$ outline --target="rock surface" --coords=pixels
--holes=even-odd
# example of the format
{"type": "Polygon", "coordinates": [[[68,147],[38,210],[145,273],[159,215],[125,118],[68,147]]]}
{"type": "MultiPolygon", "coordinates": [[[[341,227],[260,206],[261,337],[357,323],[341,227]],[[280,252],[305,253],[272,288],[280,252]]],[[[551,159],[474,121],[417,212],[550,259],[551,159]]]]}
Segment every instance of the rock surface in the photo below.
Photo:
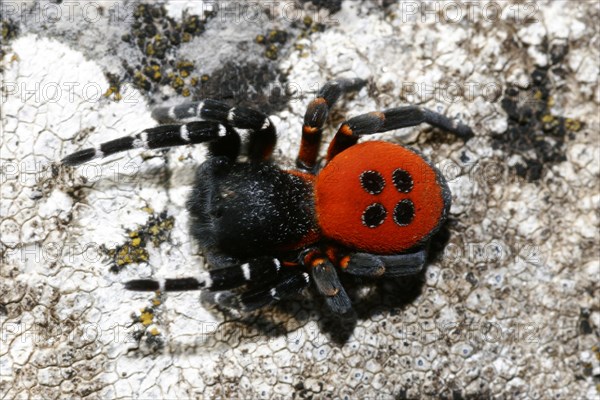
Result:
{"type": "Polygon", "coordinates": [[[1,398],[373,398],[597,398],[600,388],[600,332],[598,230],[600,155],[598,2],[444,2],[348,2],[315,0],[298,2],[234,2],[166,1],[164,6],[134,2],[3,2],[1,179],[0,390],[1,398]],[[326,142],[345,117],[406,104],[421,104],[471,124],[477,134],[466,143],[424,125],[374,137],[412,145],[437,164],[449,181],[454,199],[446,236],[423,276],[396,282],[366,282],[354,285],[357,320],[344,323],[325,312],[320,299],[311,295],[241,318],[203,309],[194,293],[155,297],[123,291],[121,281],[139,277],[186,276],[205,266],[202,256],[189,238],[185,202],[197,166],[207,157],[202,146],[125,153],[76,168],[63,168],[56,162],[70,152],[152,126],[151,107],[207,97],[268,111],[280,134],[275,159],[291,167],[298,147],[304,110],[320,84],[339,76],[369,78],[368,87],[340,102],[329,120],[326,142]]]}

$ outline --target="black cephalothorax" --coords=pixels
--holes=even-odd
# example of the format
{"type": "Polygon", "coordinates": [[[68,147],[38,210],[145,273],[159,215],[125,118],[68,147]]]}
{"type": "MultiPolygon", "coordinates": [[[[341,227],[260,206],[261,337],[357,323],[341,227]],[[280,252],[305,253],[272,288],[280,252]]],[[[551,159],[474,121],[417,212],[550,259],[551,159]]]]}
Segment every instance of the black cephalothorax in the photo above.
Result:
{"type": "Polygon", "coordinates": [[[263,255],[293,249],[306,237],[311,235],[316,236],[318,229],[314,208],[311,184],[297,176],[287,173],[268,161],[249,163],[233,162],[224,157],[214,157],[203,164],[198,170],[193,191],[188,201],[188,209],[191,215],[191,233],[201,246],[205,253],[219,253],[241,258],[263,255]]]}

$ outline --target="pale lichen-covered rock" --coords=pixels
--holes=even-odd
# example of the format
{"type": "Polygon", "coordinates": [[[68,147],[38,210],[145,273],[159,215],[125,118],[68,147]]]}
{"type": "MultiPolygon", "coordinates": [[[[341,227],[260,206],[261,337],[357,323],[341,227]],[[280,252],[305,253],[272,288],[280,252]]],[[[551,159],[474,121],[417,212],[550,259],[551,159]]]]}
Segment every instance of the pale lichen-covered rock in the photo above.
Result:
{"type": "Polygon", "coordinates": [[[0,391],[2,398],[310,398],[488,398],[597,398],[600,375],[599,242],[598,223],[600,159],[597,25],[600,9],[596,2],[425,2],[347,2],[316,0],[297,3],[263,1],[258,3],[178,1],[128,3],[4,2],[2,13],[2,62],[0,240],[2,263],[0,286],[0,391]],[[449,181],[453,199],[447,239],[434,243],[437,253],[422,276],[394,282],[364,283],[356,287],[356,321],[338,321],[325,312],[320,299],[309,296],[241,318],[203,309],[196,293],[160,296],[125,292],[120,282],[136,277],[186,276],[205,267],[203,258],[189,238],[185,202],[197,166],[208,154],[202,146],[126,153],[76,168],[63,168],[56,162],[70,152],[152,126],[150,107],[209,96],[269,112],[281,136],[274,157],[283,164],[292,165],[299,144],[303,112],[320,84],[337,76],[369,78],[369,87],[340,101],[331,115],[326,142],[345,117],[406,104],[421,104],[467,122],[476,133],[467,143],[425,126],[369,137],[410,144],[436,163],[449,181]]]}

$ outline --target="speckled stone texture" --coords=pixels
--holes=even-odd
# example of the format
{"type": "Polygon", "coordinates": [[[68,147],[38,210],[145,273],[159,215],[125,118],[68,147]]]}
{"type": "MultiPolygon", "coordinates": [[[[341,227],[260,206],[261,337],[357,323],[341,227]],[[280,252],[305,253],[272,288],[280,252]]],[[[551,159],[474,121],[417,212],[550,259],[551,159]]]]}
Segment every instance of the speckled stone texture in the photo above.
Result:
{"type": "Polygon", "coordinates": [[[298,398],[594,399],[600,395],[599,216],[600,191],[598,3],[594,1],[554,2],[339,1],[235,2],[167,1],[163,5],[128,2],[2,2],[0,233],[0,397],[4,399],[109,398],[298,398]],[[466,143],[426,125],[372,137],[411,145],[433,161],[447,178],[454,198],[446,231],[433,243],[434,254],[422,276],[388,282],[346,280],[357,311],[355,319],[339,320],[323,309],[322,300],[310,293],[252,315],[230,315],[201,307],[198,292],[162,296],[124,291],[120,282],[133,278],[187,276],[205,267],[203,258],[189,238],[185,202],[196,166],[207,157],[203,146],[125,153],[76,168],[61,167],[57,161],[68,153],[152,126],[150,107],[208,96],[268,111],[281,136],[274,157],[284,165],[292,166],[299,143],[303,113],[320,84],[337,76],[368,78],[368,87],[342,100],[331,114],[325,142],[346,117],[407,104],[421,104],[462,120],[473,127],[476,135],[466,143]]]}

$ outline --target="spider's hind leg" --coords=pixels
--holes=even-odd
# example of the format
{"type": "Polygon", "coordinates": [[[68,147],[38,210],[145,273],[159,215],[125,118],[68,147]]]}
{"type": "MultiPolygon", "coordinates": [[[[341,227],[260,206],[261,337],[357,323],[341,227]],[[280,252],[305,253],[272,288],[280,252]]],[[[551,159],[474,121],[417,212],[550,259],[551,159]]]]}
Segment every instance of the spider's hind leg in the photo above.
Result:
{"type": "Polygon", "coordinates": [[[329,146],[327,156],[327,161],[329,161],[342,151],[356,144],[358,140],[361,136],[385,132],[406,127],[414,126],[425,123],[452,133],[466,140],[473,136],[473,132],[471,128],[459,121],[453,120],[441,114],[428,109],[417,106],[407,106],[403,107],[394,108],[381,112],[373,112],[364,114],[351,118],[343,123],[334,137],[329,146]]]}
{"type": "Polygon", "coordinates": [[[338,276],[335,268],[331,261],[318,249],[312,249],[306,252],[303,263],[310,268],[314,282],[318,292],[323,296],[329,309],[335,313],[341,315],[348,314],[352,309],[352,303],[341,282],[338,276]]]}
{"type": "Polygon", "coordinates": [[[244,292],[239,295],[231,291],[205,292],[202,293],[202,301],[209,305],[227,309],[238,310],[244,312],[250,312],[274,303],[283,299],[299,293],[310,284],[310,276],[306,273],[298,274],[287,274],[277,280],[276,283],[267,288],[255,289],[244,292]]]}
{"type": "Polygon", "coordinates": [[[146,129],[137,134],[123,137],[103,143],[93,148],[89,148],[78,151],[71,154],[62,159],[62,163],[66,165],[78,165],[96,158],[100,158],[121,152],[138,148],[145,149],[153,149],[216,141],[229,135],[238,135],[234,130],[224,125],[218,123],[205,121],[196,121],[185,124],[173,125],[163,125],[152,128],[146,129]]]}
{"type": "Polygon", "coordinates": [[[248,108],[240,107],[232,107],[222,102],[210,99],[205,100],[185,103],[168,107],[161,107],[157,108],[152,111],[152,117],[159,122],[185,121],[191,119],[198,119],[216,122],[241,129],[248,129],[250,132],[248,139],[248,154],[251,160],[263,160],[269,158],[275,146],[277,137],[275,127],[267,115],[260,111],[248,108]]]}
{"type": "Polygon", "coordinates": [[[427,257],[427,253],[426,249],[422,249],[413,253],[400,254],[396,255],[379,255],[367,253],[354,253],[346,257],[341,263],[342,270],[347,273],[358,276],[378,277],[382,276],[387,277],[397,277],[417,274],[423,270],[427,257]]]}
{"type": "Polygon", "coordinates": [[[196,277],[192,277],[160,280],[142,279],[132,280],[125,283],[125,288],[129,290],[138,291],[154,291],[158,290],[167,292],[199,290],[207,290],[216,291],[237,288],[247,283],[269,279],[273,276],[278,274],[281,267],[279,260],[267,257],[261,257],[249,261],[245,263],[211,270],[207,272],[203,272],[196,277]]]}

